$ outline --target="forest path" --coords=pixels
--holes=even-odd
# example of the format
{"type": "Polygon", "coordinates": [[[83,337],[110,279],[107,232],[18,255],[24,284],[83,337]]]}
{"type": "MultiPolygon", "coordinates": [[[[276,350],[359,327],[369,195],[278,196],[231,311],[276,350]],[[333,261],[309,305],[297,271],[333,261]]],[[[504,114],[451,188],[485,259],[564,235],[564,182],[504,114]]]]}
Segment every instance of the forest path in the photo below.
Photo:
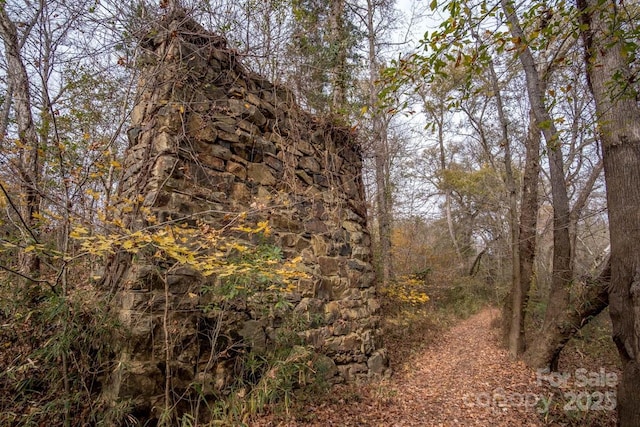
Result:
{"type": "Polygon", "coordinates": [[[309,410],[308,421],[279,424],[283,426],[418,426],[425,427],[448,426],[538,426],[542,425],[535,403],[537,396],[543,396],[545,392],[536,385],[536,375],[521,362],[514,362],[499,344],[498,331],[494,323],[499,316],[499,309],[488,308],[460,322],[447,331],[433,343],[408,361],[405,366],[393,367],[396,371],[390,379],[380,381],[358,390],[360,396],[342,397],[336,402],[319,404],[309,410]]]}

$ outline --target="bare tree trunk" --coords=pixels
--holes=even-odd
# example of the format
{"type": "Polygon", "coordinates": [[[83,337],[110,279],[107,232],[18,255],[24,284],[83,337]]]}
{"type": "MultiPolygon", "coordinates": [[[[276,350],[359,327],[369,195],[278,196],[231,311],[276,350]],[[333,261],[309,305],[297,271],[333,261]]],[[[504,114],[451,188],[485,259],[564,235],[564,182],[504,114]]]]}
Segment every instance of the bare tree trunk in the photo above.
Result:
{"type": "MultiPolygon", "coordinates": [[[[521,262],[519,239],[520,231],[517,208],[517,187],[512,168],[511,144],[509,138],[507,118],[504,113],[504,107],[498,78],[495,69],[493,61],[489,61],[488,68],[491,86],[496,102],[502,140],[500,145],[504,147],[505,185],[507,190],[510,238],[509,242],[511,257],[511,288],[504,307],[503,318],[503,325],[504,339],[512,356],[516,357],[524,351],[524,318],[527,290],[523,293],[520,262],[521,262]]],[[[477,43],[481,44],[482,40],[476,30],[472,29],[472,34],[477,43]]],[[[529,157],[530,151],[527,143],[527,159],[526,168],[530,168],[533,163],[529,157]]],[[[534,210],[537,214],[537,198],[534,210]]],[[[478,122],[478,129],[482,130],[482,126],[478,122]]],[[[534,131],[539,135],[539,129],[534,131]]],[[[482,142],[486,137],[482,136],[482,142]]],[[[490,151],[485,148],[486,153],[490,151]]],[[[536,147],[536,152],[540,151],[536,147]]]]}
{"type": "Polygon", "coordinates": [[[331,75],[332,81],[332,94],[331,111],[338,112],[345,108],[347,99],[346,94],[347,79],[346,74],[347,50],[345,35],[344,12],[345,7],[344,0],[330,0],[330,7],[329,23],[330,27],[330,44],[331,52],[334,56],[331,61],[333,70],[331,75]]]}
{"type": "Polygon", "coordinates": [[[511,299],[507,301],[508,307],[505,311],[506,320],[508,344],[510,353],[515,356],[520,355],[526,351],[525,316],[529,292],[534,276],[534,266],[536,247],[538,204],[538,188],[540,168],[540,131],[536,124],[532,113],[530,113],[530,122],[526,142],[525,166],[521,199],[521,207],[519,225],[518,252],[519,259],[518,264],[519,269],[518,282],[514,284],[510,295],[511,299]]]}
{"type": "MultiPolygon", "coordinates": [[[[429,102],[426,92],[418,92],[422,100],[424,111],[434,123],[437,128],[437,138],[439,154],[439,164],[440,172],[443,177],[447,169],[447,163],[444,137],[445,123],[445,101],[443,95],[436,90],[435,93],[438,98],[435,103],[429,102]]],[[[462,272],[466,270],[465,261],[454,226],[452,211],[452,191],[448,185],[441,185],[440,191],[443,193],[445,200],[444,204],[448,233],[458,261],[458,269],[462,272]]],[[[476,123],[478,131],[482,136],[483,129],[480,123],[476,123]]],[[[474,121],[472,114],[467,112],[470,120],[474,121]]],[[[438,84],[446,87],[447,83],[441,82],[438,84]]],[[[446,92],[451,89],[445,89],[446,92]]],[[[485,141],[482,139],[483,145],[485,141]]],[[[443,180],[441,184],[446,182],[443,180]]]]}
{"type": "MultiPolygon", "coordinates": [[[[553,218],[554,230],[553,268],[551,290],[541,333],[536,338],[525,355],[525,359],[531,366],[555,368],[561,350],[564,345],[561,338],[571,326],[564,323],[564,311],[569,310],[569,288],[572,280],[571,261],[571,248],[569,236],[569,218],[570,212],[564,172],[563,155],[561,150],[559,134],[544,102],[544,86],[537,69],[530,49],[526,46],[520,46],[519,58],[525,72],[528,93],[537,126],[542,132],[545,138],[549,158],[551,187],[554,212],[553,218]]],[[[515,12],[513,3],[509,0],[501,0],[501,4],[506,16],[512,36],[517,40],[526,40],[515,12]]]]}
{"type": "Polygon", "coordinates": [[[607,194],[611,250],[611,285],[609,293],[610,311],[613,327],[613,339],[617,346],[622,363],[622,379],[619,385],[617,398],[618,422],[623,427],[640,426],[640,406],[637,401],[640,390],[640,300],[640,109],[637,102],[638,94],[631,83],[628,56],[623,53],[621,37],[616,33],[624,30],[614,24],[620,20],[617,16],[617,4],[613,1],[577,0],[581,11],[582,31],[589,82],[595,99],[601,137],[607,194]]]}
{"type": "Polygon", "coordinates": [[[595,183],[602,173],[603,167],[602,161],[599,161],[593,168],[578,196],[570,212],[570,222],[569,231],[571,246],[573,248],[571,261],[572,271],[576,271],[575,266],[576,250],[576,244],[578,233],[578,222],[593,190],[595,183]]]}
{"type": "Polygon", "coordinates": [[[569,309],[565,310],[560,318],[564,327],[562,333],[558,335],[555,339],[561,349],[575,334],[575,333],[585,326],[609,305],[608,291],[611,281],[611,258],[608,254],[595,270],[592,275],[576,280],[576,288],[573,297],[573,303],[569,309]]]}
{"type": "Polygon", "coordinates": [[[512,266],[512,314],[508,345],[509,351],[514,357],[519,355],[524,349],[524,330],[519,326],[524,324],[524,294],[521,286],[520,269],[519,232],[516,184],[512,168],[511,144],[509,140],[508,125],[504,110],[501,93],[493,62],[490,62],[489,67],[490,78],[496,102],[501,131],[502,143],[504,147],[505,183],[508,192],[510,240],[512,266]]]}
{"type": "Polygon", "coordinates": [[[379,258],[381,278],[381,285],[387,286],[393,276],[391,249],[391,232],[392,218],[391,211],[392,207],[391,190],[389,179],[389,161],[387,123],[383,116],[383,112],[378,108],[378,94],[376,83],[379,77],[379,65],[377,60],[375,27],[374,22],[374,2],[367,0],[367,19],[366,24],[367,28],[369,75],[369,100],[372,123],[372,145],[374,152],[376,191],[377,217],[379,244],[379,258]]]}
{"type": "Polygon", "coordinates": [[[384,146],[386,139],[382,136],[387,132],[382,129],[378,129],[377,136],[381,140],[376,142],[375,164],[376,186],[377,219],[378,225],[380,259],[381,279],[382,284],[386,286],[393,276],[391,249],[391,215],[390,188],[388,178],[387,157],[385,153],[384,146]]]}
{"type": "MultiPolygon", "coordinates": [[[[464,268],[464,260],[456,235],[453,222],[451,203],[452,193],[451,195],[451,190],[447,185],[444,189],[445,203],[445,211],[448,230],[460,267],[460,268],[464,268]]],[[[443,129],[444,125],[444,120],[442,116],[442,110],[432,113],[438,127],[438,129],[439,160],[441,173],[445,172],[447,168],[443,129]]]]}
{"type": "Polygon", "coordinates": [[[5,97],[2,109],[2,113],[0,115],[0,150],[3,148],[10,117],[11,108],[13,101],[13,88],[10,81],[6,90],[5,97]]]}
{"type": "MultiPolygon", "coordinates": [[[[39,140],[33,118],[31,107],[31,96],[27,71],[20,54],[20,45],[15,24],[10,19],[5,9],[4,4],[0,4],[0,36],[3,40],[4,44],[8,78],[13,91],[13,101],[18,129],[18,135],[21,147],[18,158],[13,164],[20,180],[21,192],[25,198],[20,202],[22,222],[29,229],[24,231],[34,243],[38,243],[37,218],[39,214],[40,200],[38,189],[40,171],[39,150],[39,140]]],[[[21,253],[19,261],[21,270],[25,275],[36,278],[40,271],[40,258],[35,251],[21,253]]]]}

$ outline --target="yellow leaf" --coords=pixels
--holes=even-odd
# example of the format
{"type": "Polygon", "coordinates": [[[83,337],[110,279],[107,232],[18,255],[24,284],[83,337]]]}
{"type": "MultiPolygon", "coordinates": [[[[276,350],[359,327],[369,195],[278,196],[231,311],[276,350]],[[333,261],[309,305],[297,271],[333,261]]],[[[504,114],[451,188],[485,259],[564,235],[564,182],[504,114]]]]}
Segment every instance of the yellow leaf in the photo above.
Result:
{"type": "Polygon", "coordinates": [[[72,231],[80,235],[85,235],[89,233],[89,232],[85,227],[79,226],[72,231]]]}

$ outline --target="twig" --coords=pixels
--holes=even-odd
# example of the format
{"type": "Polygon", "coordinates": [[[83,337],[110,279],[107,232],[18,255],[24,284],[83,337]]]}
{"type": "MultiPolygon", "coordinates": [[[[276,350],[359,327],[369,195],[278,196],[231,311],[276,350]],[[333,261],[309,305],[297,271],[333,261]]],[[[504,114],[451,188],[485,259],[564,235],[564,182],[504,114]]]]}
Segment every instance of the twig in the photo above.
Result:
{"type": "Polygon", "coordinates": [[[43,279],[38,279],[31,277],[5,266],[1,264],[0,265],[0,270],[3,270],[16,275],[32,282],[37,283],[44,283],[48,285],[51,289],[53,291],[57,294],[55,287],[52,285],[50,281],[43,279]]]}
{"type": "Polygon", "coordinates": [[[27,224],[16,205],[14,203],[1,181],[0,183],[0,188],[9,203],[18,216],[21,222],[25,228],[29,233],[35,242],[35,243],[39,243],[39,242],[33,231],[27,224]]]}

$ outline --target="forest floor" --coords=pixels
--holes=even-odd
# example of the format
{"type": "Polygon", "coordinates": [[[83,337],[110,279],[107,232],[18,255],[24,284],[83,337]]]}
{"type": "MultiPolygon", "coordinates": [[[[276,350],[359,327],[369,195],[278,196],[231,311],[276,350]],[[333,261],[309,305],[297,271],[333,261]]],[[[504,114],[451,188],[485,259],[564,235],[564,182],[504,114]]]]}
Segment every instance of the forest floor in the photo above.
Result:
{"type": "Polygon", "coordinates": [[[605,400],[603,384],[594,384],[596,392],[579,384],[573,370],[566,374],[568,379],[561,387],[551,381],[550,377],[527,368],[522,362],[512,360],[500,345],[498,335],[499,309],[485,308],[478,313],[456,324],[410,356],[401,358],[405,361],[399,366],[393,366],[394,373],[390,378],[358,387],[347,387],[333,391],[329,397],[304,403],[304,410],[296,415],[283,418],[268,416],[251,425],[262,426],[468,426],[545,426],[590,425],[594,426],[615,425],[615,398],[605,400]],[[552,412],[559,410],[564,413],[559,417],[552,412]],[[577,406],[573,412],[571,405],[577,406]]]}

